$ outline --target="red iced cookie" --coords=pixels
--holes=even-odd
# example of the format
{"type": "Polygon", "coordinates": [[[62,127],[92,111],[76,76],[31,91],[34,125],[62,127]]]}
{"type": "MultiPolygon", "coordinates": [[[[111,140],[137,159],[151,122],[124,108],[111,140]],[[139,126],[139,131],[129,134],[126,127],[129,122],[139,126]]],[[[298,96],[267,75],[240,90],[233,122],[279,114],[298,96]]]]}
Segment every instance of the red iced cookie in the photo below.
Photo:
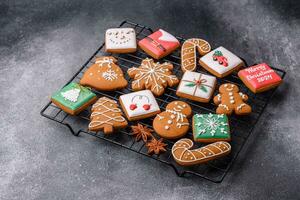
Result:
{"type": "Polygon", "coordinates": [[[138,42],[139,47],[152,57],[156,59],[159,59],[169,54],[180,46],[179,42],[174,36],[167,32],[161,29],[159,29],[159,30],[155,32],[143,39],[138,42]]]}
{"type": "Polygon", "coordinates": [[[275,87],[279,85],[282,81],[281,77],[272,69],[265,63],[262,63],[257,65],[249,67],[238,72],[238,75],[243,82],[252,92],[257,93],[265,91],[275,87]]]}

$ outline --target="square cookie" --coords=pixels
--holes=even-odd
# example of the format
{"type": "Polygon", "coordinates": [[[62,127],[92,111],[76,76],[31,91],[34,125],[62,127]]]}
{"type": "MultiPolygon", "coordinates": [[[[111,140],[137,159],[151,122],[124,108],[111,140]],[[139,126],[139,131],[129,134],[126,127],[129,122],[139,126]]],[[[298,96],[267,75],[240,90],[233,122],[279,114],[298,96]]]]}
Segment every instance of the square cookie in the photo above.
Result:
{"type": "Polygon", "coordinates": [[[243,82],[253,93],[257,93],[265,91],[275,87],[281,84],[282,80],[280,76],[270,67],[266,63],[262,63],[257,65],[243,69],[238,72],[238,75],[243,82]]]}
{"type": "Polygon", "coordinates": [[[135,52],[137,48],[136,39],[136,34],[134,29],[132,28],[111,28],[106,31],[105,36],[105,44],[106,52],[117,53],[130,53],[135,52]]]}
{"type": "Polygon", "coordinates": [[[216,83],[216,78],[213,76],[207,75],[200,73],[188,71],[186,71],[183,76],[179,85],[176,92],[176,95],[182,97],[201,102],[209,102],[214,91],[216,83]]]}
{"type": "Polygon", "coordinates": [[[174,36],[167,32],[161,29],[159,29],[159,30],[155,32],[143,39],[138,42],[138,44],[142,50],[143,50],[148,54],[154,58],[157,59],[163,58],[172,52],[180,46],[180,43],[174,36]]]}
{"type": "Polygon", "coordinates": [[[95,94],[88,89],[76,83],[72,82],[67,85],[52,95],[51,100],[52,102],[66,112],[72,115],[75,115],[79,113],[90,105],[95,102],[97,98],[95,94]]]}
{"type": "Polygon", "coordinates": [[[154,116],[159,113],[161,112],[159,107],[154,96],[150,90],[144,90],[140,91],[127,94],[121,95],[119,98],[120,103],[125,114],[129,121],[132,121],[146,118],[154,116]]]}
{"type": "Polygon", "coordinates": [[[229,124],[227,116],[223,114],[213,114],[209,113],[211,114],[197,114],[193,116],[193,135],[194,141],[207,143],[219,141],[230,141],[231,138],[230,133],[229,124]]]}
{"type": "Polygon", "coordinates": [[[221,46],[202,57],[199,60],[200,65],[208,71],[214,75],[220,78],[224,77],[228,75],[234,71],[239,69],[242,66],[244,66],[244,62],[237,56],[228,50],[221,46]]]}

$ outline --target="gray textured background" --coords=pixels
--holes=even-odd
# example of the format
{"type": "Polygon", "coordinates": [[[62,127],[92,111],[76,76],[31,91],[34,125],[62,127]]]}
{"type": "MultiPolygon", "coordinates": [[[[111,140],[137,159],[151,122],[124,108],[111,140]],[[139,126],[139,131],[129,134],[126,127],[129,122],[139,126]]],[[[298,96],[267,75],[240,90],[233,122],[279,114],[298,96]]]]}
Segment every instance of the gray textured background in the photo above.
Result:
{"type": "Polygon", "coordinates": [[[7,1],[1,0],[0,5],[0,110],[0,199],[7,199],[144,199],[299,199],[300,165],[300,132],[299,106],[300,86],[299,37],[300,33],[299,20],[299,3],[288,1],[245,0],[221,1],[212,0],[202,1],[123,1],[38,0],[7,1]],[[287,71],[287,77],[263,115],[252,137],[236,163],[222,184],[214,184],[201,179],[193,178],[189,179],[176,177],[173,170],[161,164],[84,135],[78,138],[71,135],[67,129],[40,116],[39,111],[48,100],[51,93],[61,87],[78,69],[95,50],[103,40],[103,33],[107,28],[118,25],[124,18],[156,28],[160,27],[184,37],[200,36],[208,40],[214,46],[223,45],[235,50],[250,63],[265,61],[274,66],[287,71]]]}

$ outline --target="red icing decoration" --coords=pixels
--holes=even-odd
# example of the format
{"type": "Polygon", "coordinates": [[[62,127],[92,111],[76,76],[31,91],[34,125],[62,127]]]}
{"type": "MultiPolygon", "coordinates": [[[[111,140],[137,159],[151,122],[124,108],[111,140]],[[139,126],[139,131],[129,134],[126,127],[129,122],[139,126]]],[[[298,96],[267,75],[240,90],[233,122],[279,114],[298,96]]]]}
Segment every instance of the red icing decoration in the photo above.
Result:
{"type": "Polygon", "coordinates": [[[134,110],[138,107],[137,106],[136,104],[131,104],[129,108],[131,109],[129,110],[134,110]]]}
{"type": "Polygon", "coordinates": [[[267,86],[281,81],[281,77],[272,69],[265,63],[262,63],[239,71],[238,74],[241,77],[245,78],[249,84],[251,84],[254,88],[258,89],[263,88],[267,86]]]}
{"type": "Polygon", "coordinates": [[[145,47],[154,54],[158,56],[162,55],[163,54],[167,51],[169,51],[177,48],[180,44],[178,40],[176,42],[174,41],[161,40],[159,39],[163,34],[163,33],[160,28],[160,30],[159,30],[155,32],[143,39],[139,41],[139,45],[143,45],[145,47]]]}
{"type": "Polygon", "coordinates": [[[146,104],[144,105],[143,106],[144,110],[148,110],[152,107],[151,106],[150,104],[146,104]]]}

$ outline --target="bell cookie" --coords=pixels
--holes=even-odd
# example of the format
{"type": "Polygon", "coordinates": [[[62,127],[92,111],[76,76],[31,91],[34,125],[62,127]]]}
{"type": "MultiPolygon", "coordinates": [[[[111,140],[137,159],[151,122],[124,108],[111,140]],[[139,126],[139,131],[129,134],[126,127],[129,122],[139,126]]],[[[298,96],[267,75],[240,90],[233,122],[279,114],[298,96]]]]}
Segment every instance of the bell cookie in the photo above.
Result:
{"type": "Polygon", "coordinates": [[[168,55],[178,48],[180,45],[180,43],[174,36],[167,32],[161,29],[159,29],[159,30],[155,32],[143,39],[138,42],[139,47],[147,53],[147,54],[156,59],[160,59],[168,55]]]}
{"type": "Polygon", "coordinates": [[[281,78],[270,66],[265,63],[263,63],[250,67],[249,67],[239,71],[238,74],[239,77],[248,88],[254,93],[258,93],[266,91],[272,88],[276,87],[282,83],[282,79],[281,78]]]}
{"type": "Polygon", "coordinates": [[[188,118],[190,118],[192,114],[192,110],[190,106],[186,103],[182,101],[172,101],[172,102],[168,104],[165,111],[157,115],[153,121],[153,127],[156,133],[160,136],[167,139],[176,139],[182,137],[188,132],[189,128],[189,123],[188,118]]]}
{"type": "Polygon", "coordinates": [[[177,89],[176,94],[177,96],[190,99],[195,101],[202,102],[206,103],[209,102],[215,89],[216,82],[216,78],[213,76],[207,75],[200,73],[196,72],[186,71],[183,76],[177,89]]]}
{"type": "Polygon", "coordinates": [[[193,141],[187,138],[183,138],[178,141],[173,145],[172,150],[172,155],[175,161],[180,165],[185,166],[189,166],[203,163],[228,155],[231,151],[231,147],[229,143],[224,141],[221,141],[210,144],[196,149],[191,150],[193,146],[193,141]]]}
{"type": "Polygon", "coordinates": [[[152,59],[147,58],[142,61],[141,66],[137,67],[139,68],[134,67],[130,68],[127,72],[130,77],[134,79],[134,81],[132,81],[132,89],[135,91],[143,90],[144,89],[148,89],[152,91],[155,96],[159,96],[163,94],[167,86],[171,87],[177,85],[179,81],[177,77],[176,76],[172,74],[173,65],[170,63],[166,62],[161,64],[158,62],[154,62],[154,60],[152,59]]]}
{"type": "Polygon", "coordinates": [[[105,46],[106,52],[115,53],[132,53],[136,51],[137,50],[136,35],[135,30],[132,28],[111,28],[106,31],[105,36],[105,46]]]}
{"type": "Polygon", "coordinates": [[[97,96],[87,88],[84,87],[76,83],[72,82],[71,82],[60,90],[54,93],[51,98],[51,101],[60,108],[67,113],[71,114],[72,115],[76,115],[85,109],[97,100],[97,96]]]}
{"type": "Polygon", "coordinates": [[[120,67],[116,64],[117,60],[113,57],[109,56],[104,56],[96,58],[95,63],[86,70],[81,79],[80,82],[81,85],[88,86],[101,91],[114,91],[120,89],[122,89],[126,87],[128,83],[126,79],[125,79],[122,71],[120,67]]]}
{"type": "Polygon", "coordinates": [[[252,110],[250,106],[243,101],[248,101],[248,96],[239,91],[239,87],[234,84],[228,83],[224,83],[226,84],[222,84],[219,88],[219,94],[216,95],[213,100],[216,105],[218,106],[216,110],[217,115],[218,114],[224,114],[229,115],[233,112],[238,115],[245,115],[251,113],[251,109],[252,110]]]}
{"type": "Polygon", "coordinates": [[[228,118],[226,115],[222,114],[215,114],[209,113],[211,114],[197,114],[193,116],[193,140],[197,142],[210,143],[218,141],[230,141],[231,139],[229,125],[228,118]]]}
{"type": "Polygon", "coordinates": [[[155,98],[150,90],[144,90],[140,91],[127,94],[121,95],[119,98],[120,103],[125,114],[128,120],[131,121],[138,120],[154,116],[157,114],[161,112],[159,107],[155,98]]]}
{"type": "Polygon", "coordinates": [[[125,128],[128,124],[126,120],[122,115],[123,115],[121,110],[118,106],[117,102],[113,100],[106,97],[102,97],[97,100],[97,101],[92,107],[91,112],[92,112],[90,117],[91,121],[88,127],[90,131],[98,131],[103,130],[104,134],[109,134],[113,133],[115,129],[125,128]]]}
{"type": "Polygon", "coordinates": [[[203,56],[209,52],[211,51],[211,47],[209,43],[206,41],[202,39],[196,38],[192,38],[187,40],[183,43],[181,50],[181,70],[182,68],[183,72],[188,71],[194,71],[196,68],[197,63],[196,62],[197,57],[196,56],[196,50],[202,56],[203,56]]]}
{"type": "Polygon", "coordinates": [[[201,66],[214,75],[220,78],[224,77],[228,75],[234,71],[239,69],[240,67],[245,66],[244,62],[237,56],[228,50],[223,47],[218,47],[218,48],[210,52],[204,56],[199,59],[199,62],[201,66]]]}

